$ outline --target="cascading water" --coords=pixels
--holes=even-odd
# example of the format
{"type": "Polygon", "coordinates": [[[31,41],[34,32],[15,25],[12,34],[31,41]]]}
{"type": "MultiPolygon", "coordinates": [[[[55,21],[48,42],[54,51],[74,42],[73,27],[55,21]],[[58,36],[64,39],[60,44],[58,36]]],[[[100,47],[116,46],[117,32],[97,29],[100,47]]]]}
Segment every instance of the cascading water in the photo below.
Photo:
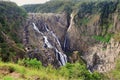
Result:
{"type": "MultiPolygon", "coordinates": [[[[43,35],[45,45],[49,48],[53,48],[55,51],[56,58],[59,62],[59,63],[61,66],[66,64],[67,62],[67,56],[63,53],[58,50],[55,46],[52,46],[48,39],[46,35],[39,30],[35,24],[36,23],[33,23],[33,27],[38,33],[42,34],[42,37],[43,35]]],[[[56,41],[59,46],[61,47],[61,45],[59,41],[57,36],[52,32],[54,31],[50,31],[47,27],[45,23],[44,25],[45,29],[46,29],[47,33],[51,34],[53,37],[53,39],[54,37],[56,41]]]]}
{"type": "Polygon", "coordinates": [[[47,36],[43,36],[45,44],[46,44],[48,48],[53,48],[49,41],[48,42],[47,36]]]}
{"type": "Polygon", "coordinates": [[[39,33],[43,35],[43,33],[39,31],[39,30],[35,24],[34,22],[33,24],[33,28],[39,33]]]}
{"type": "Polygon", "coordinates": [[[64,46],[63,45],[64,48],[64,52],[66,48],[66,44],[67,40],[65,35],[64,46]]]}
{"type": "Polygon", "coordinates": [[[57,42],[61,48],[61,45],[59,41],[57,36],[52,32],[54,31],[51,31],[52,36],[57,40],[57,42]]]}
{"type": "Polygon", "coordinates": [[[45,28],[47,32],[49,32],[49,30],[52,35],[57,41],[57,42],[61,48],[61,45],[59,41],[57,36],[52,32],[54,31],[50,31],[47,27],[45,24],[45,28]]]}

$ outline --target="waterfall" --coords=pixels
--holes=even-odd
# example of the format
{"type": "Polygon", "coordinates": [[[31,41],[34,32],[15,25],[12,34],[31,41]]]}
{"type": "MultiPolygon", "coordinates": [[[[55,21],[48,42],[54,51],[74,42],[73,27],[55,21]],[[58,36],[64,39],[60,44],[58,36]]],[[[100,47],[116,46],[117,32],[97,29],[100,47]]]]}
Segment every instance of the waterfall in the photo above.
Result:
{"type": "Polygon", "coordinates": [[[55,48],[56,54],[57,55],[59,55],[57,56],[57,57],[61,64],[61,65],[65,65],[67,62],[67,56],[64,54],[60,52],[55,48]],[[58,57],[59,56],[60,56],[60,58],[58,57]]]}
{"type": "Polygon", "coordinates": [[[64,44],[63,48],[64,46],[64,51],[65,51],[67,39],[66,40],[66,35],[65,37],[64,44]]]}
{"type": "Polygon", "coordinates": [[[48,48],[53,48],[49,41],[48,42],[47,36],[43,36],[45,43],[46,44],[48,48]]]}
{"type": "MultiPolygon", "coordinates": [[[[48,40],[47,36],[39,30],[35,24],[34,22],[33,25],[34,31],[35,29],[38,33],[42,34],[43,39],[44,37],[44,42],[47,47],[50,48],[54,49],[55,51],[56,58],[61,66],[66,64],[67,62],[67,56],[63,53],[59,51],[56,47],[51,45],[51,44],[48,40]]],[[[60,42],[58,38],[53,32],[54,31],[51,31],[48,29],[46,24],[44,24],[44,26],[47,32],[51,34],[53,37],[53,39],[54,37],[56,41],[60,47],[61,47],[61,46],[60,42]]]]}
{"type": "Polygon", "coordinates": [[[57,42],[61,48],[61,45],[59,41],[57,36],[52,32],[54,31],[51,31],[52,36],[57,40],[57,42]]]}
{"type": "Polygon", "coordinates": [[[49,30],[45,24],[44,23],[45,28],[47,31],[48,33],[49,30]]]}
{"type": "Polygon", "coordinates": [[[43,35],[43,33],[39,31],[39,30],[35,24],[34,22],[33,24],[33,28],[39,33],[43,35]]]}
{"type": "Polygon", "coordinates": [[[52,32],[54,31],[50,31],[47,27],[45,24],[45,28],[47,32],[49,32],[49,30],[52,35],[57,41],[57,42],[61,48],[61,45],[59,41],[57,36],[52,32]]]}
{"type": "MultiPolygon", "coordinates": [[[[76,15],[72,14],[70,16],[71,20],[70,18],[70,24],[68,28],[67,32],[71,29],[72,25],[73,23],[74,25],[73,20],[74,22],[74,16],[76,15]]],[[[64,43],[64,46],[63,47],[65,52],[67,47],[68,49],[68,43],[69,45],[67,38],[68,35],[67,34],[66,32],[64,43]]]]}

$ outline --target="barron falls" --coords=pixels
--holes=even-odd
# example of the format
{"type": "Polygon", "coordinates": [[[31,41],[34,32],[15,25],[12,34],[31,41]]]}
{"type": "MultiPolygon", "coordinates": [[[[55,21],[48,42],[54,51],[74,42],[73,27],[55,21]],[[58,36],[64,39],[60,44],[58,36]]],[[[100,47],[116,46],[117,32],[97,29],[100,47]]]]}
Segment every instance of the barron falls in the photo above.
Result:
{"type": "MultiPolygon", "coordinates": [[[[92,72],[92,71],[96,70],[100,72],[105,72],[115,68],[115,63],[114,63],[116,59],[119,54],[120,50],[119,42],[116,42],[114,38],[114,37],[110,39],[109,43],[105,42],[98,42],[96,38],[98,34],[98,37],[100,36],[99,35],[103,35],[103,30],[99,24],[100,24],[99,21],[101,19],[100,15],[93,15],[92,16],[93,19],[97,16],[96,20],[93,20],[90,24],[89,23],[85,26],[77,27],[78,26],[76,21],[75,20],[76,16],[78,15],[77,12],[73,11],[71,14],[69,19],[66,17],[68,17],[66,13],[58,13],[60,14],[54,13],[30,13],[29,12],[28,17],[24,25],[23,33],[23,43],[27,52],[27,56],[30,58],[35,58],[39,60],[43,63],[44,66],[48,66],[50,64],[57,68],[57,67],[65,65],[68,62],[75,62],[73,61],[78,59],[77,58],[79,55],[73,54],[73,56],[68,56],[70,55],[65,53],[67,52],[71,52],[78,51],[81,53],[80,56],[81,59],[85,62],[88,69],[89,70],[92,72]]],[[[117,20],[116,16],[113,16],[114,21],[114,25],[112,26],[117,26],[117,20]]],[[[117,27],[113,27],[113,29],[108,29],[108,31],[113,30],[120,29],[117,27]]],[[[110,32],[106,33],[109,35],[110,32]]]]}
{"type": "MultiPolygon", "coordinates": [[[[2,72],[6,73],[6,69],[10,75],[16,71],[17,75],[16,66],[17,65],[21,66],[20,67],[24,66],[26,73],[22,69],[20,75],[23,71],[25,75],[21,77],[23,79],[39,80],[36,77],[41,78],[41,76],[43,80],[60,80],[72,80],[76,79],[87,80],[105,80],[101,78],[107,75],[110,79],[107,80],[119,80],[120,76],[118,76],[120,73],[119,68],[120,70],[120,0],[64,0],[51,0],[47,2],[42,4],[28,4],[21,6],[17,6],[17,4],[13,2],[7,1],[0,1],[0,66],[3,65],[0,69],[1,74],[0,77],[4,76],[2,72]],[[29,76],[32,72],[28,69],[32,69],[33,67],[33,75],[35,78],[29,77],[31,78],[25,78],[28,77],[26,74],[28,70],[30,71],[29,76]],[[7,61],[11,63],[3,70],[4,64],[5,66],[7,61]],[[99,73],[100,77],[96,74],[99,73]],[[38,73],[37,71],[38,68],[38,73]]],[[[18,71],[19,73],[19,68],[18,71]]]]}
{"type": "Polygon", "coordinates": [[[26,24],[24,28],[23,38],[23,42],[26,47],[26,51],[27,51],[29,57],[32,58],[36,58],[41,61],[42,61],[44,66],[48,66],[46,65],[51,64],[57,66],[61,66],[66,64],[68,59],[66,55],[63,50],[64,44],[66,44],[61,42],[64,41],[65,34],[67,30],[67,27],[68,23],[67,25],[66,15],[64,14],[53,14],[51,13],[47,14],[33,13],[29,13],[29,16],[27,20],[26,24]],[[57,24],[54,24],[55,23],[57,24]]]}

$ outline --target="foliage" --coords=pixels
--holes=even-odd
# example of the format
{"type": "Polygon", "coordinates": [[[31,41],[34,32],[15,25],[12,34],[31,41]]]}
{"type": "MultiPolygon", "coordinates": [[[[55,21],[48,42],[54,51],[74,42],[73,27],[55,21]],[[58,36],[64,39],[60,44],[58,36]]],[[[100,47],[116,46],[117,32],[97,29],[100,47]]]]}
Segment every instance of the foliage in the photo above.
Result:
{"type": "Polygon", "coordinates": [[[0,49],[1,47],[0,54],[3,61],[10,61],[12,57],[14,57],[16,53],[14,50],[14,49],[7,45],[7,43],[3,42],[5,43],[0,43],[0,49]]]}
{"type": "Polygon", "coordinates": [[[116,68],[111,71],[105,74],[111,79],[114,80],[119,80],[120,78],[120,58],[118,58],[116,62],[116,68]]]}
{"type": "Polygon", "coordinates": [[[2,79],[7,80],[14,80],[14,78],[10,76],[6,76],[2,79]]]}
{"type": "Polygon", "coordinates": [[[119,42],[120,40],[120,33],[119,32],[115,34],[114,33],[113,39],[114,37],[115,41],[119,42]]]}
{"type": "Polygon", "coordinates": [[[94,39],[98,41],[108,43],[110,40],[112,36],[112,34],[107,34],[104,36],[93,36],[94,39]]]}
{"type": "MultiPolygon", "coordinates": [[[[91,2],[97,2],[108,1],[106,0],[51,0],[49,1],[44,4],[37,4],[23,5],[24,6],[21,6],[25,8],[27,12],[39,12],[43,13],[54,12],[52,13],[65,11],[68,12],[66,11],[71,12],[72,9],[72,12],[75,8],[79,9],[80,5],[79,4],[86,2],[86,3],[91,2]]],[[[90,5],[88,8],[92,8],[90,5]]],[[[115,1],[113,0],[108,0],[111,1],[115,1]]],[[[84,10],[86,10],[85,8],[84,10]]]]}
{"type": "MultiPolygon", "coordinates": [[[[12,72],[16,72],[22,74],[22,76],[17,77],[19,78],[14,78],[18,80],[20,79],[24,80],[22,79],[27,79],[34,80],[36,77],[40,79],[41,80],[102,80],[106,78],[103,75],[96,72],[92,73],[89,72],[85,66],[85,65],[78,63],[72,64],[68,63],[64,66],[61,67],[57,69],[53,68],[50,64],[48,67],[43,67],[43,66],[41,67],[41,64],[39,65],[41,68],[37,68],[35,66],[32,65],[35,64],[34,62],[38,62],[37,63],[39,62],[35,59],[28,59],[27,62],[24,60],[29,66],[26,66],[25,67],[21,65],[10,63],[6,63],[0,62],[0,69],[10,70],[12,72]],[[33,66],[31,67],[30,67],[31,65],[33,66]],[[6,68],[8,69],[5,69],[6,68]],[[22,77],[23,76],[25,77],[22,77]]],[[[5,75],[0,74],[1,77],[0,78],[10,78],[11,80],[12,76],[9,75],[11,73],[7,73],[9,74],[5,75]]]]}
{"type": "Polygon", "coordinates": [[[0,25],[1,23],[0,30],[2,31],[8,35],[16,42],[21,42],[18,40],[16,40],[20,38],[17,36],[17,32],[19,29],[20,23],[22,23],[22,22],[26,16],[27,15],[24,9],[21,8],[16,5],[15,3],[9,2],[0,1],[0,25]]]}
{"type": "Polygon", "coordinates": [[[101,80],[102,79],[102,75],[96,72],[92,74],[89,72],[85,66],[86,65],[83,65],[79,63],[72,64],[68,63],[66,65],[60,68],[59,73],[63,76],[67,76],[69,80],[71,79],[71,80],[75,79],[79,80],[77,79],[84,80],[101,80]]]}
{"type": "Polygon", "coordinates": [[[40,67],[41,69],[42,64],[39,60],[38,62],[36,58],[35,59],[31,59],[27,58],[27,59],[20,60],[19,59],[18,64],[23,65],[27,67],[31,67],[39,69],[40,67]]]}
{"type": "MultiPolygon", "coordinates": [[[[9,40],[18,44],[22,43],[21,42],[21,40],[18,34],[19,30],[20,30],[20,26],[23,22],[25,19],[27,15],[26,11],[22,8],[17,6],[15,3],[6,1],[0,1],[0,50],[1,48],[0,53],[1,57],[3,61],[10,61],[12,58],[13,57],[16,55],[16,50],[10,45],[14,45],[12,44],[8,44],[8,41],[6,41],[6,37],[2,34],[4,33],[7,37],[8,39],[9,37],[9,40]]],[[[18,46],[20,46],[19,44],[18,46]]]]}

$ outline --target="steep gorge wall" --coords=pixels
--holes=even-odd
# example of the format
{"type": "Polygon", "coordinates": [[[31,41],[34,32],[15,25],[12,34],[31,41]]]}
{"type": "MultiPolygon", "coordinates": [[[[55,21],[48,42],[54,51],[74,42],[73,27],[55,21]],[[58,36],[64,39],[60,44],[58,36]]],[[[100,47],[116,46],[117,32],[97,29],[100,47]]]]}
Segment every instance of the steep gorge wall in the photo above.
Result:
{"type": "MultiPolygon", "coordinates": [[[[64,53],[64,51],[67,52],[79,51],[81,54],[81,58],[83,58],[86,62],[88,69],[90,69],[92,71],[97,70],[100,72],[105,72],[115,68],[115,62],[120,52],[120,45],[118,40],[116,39],[119,39],[119,35],[118,34],[120,29],[119,28],[119,23],[118,14],[116,13],[112,14],[113,25],[109,28],[107,33],[112,33],[112,36],[108,42],[106,42],[103,40],[96,39],[95,35],[96,36],[99,37],[103,32],[102,28],[100,25],[100,15],[92,15],[91,19],[92,19],[88,24],[84,26],[80,26],[75,23],[75,16],[77,15],[74,11],[71,15],[70,21],[70,25],[68,25],[67,16],[65,13],[61,14],[49,13],[43,13],[45,14],[37,13],[29,14],[28,19],[26,22],[26,24],[24,30],[24,41],[23,39],[24,44],[26,47],[26,51],[28,52],[28,56],[32,58],[36,58],[42,61],[43,63],[43,65],[48,66],[46,65],[51,64],[55,66],[60,66],[59,61],[56,57],[56,52],[55,48],[56,48],[61,52],[64,53]],[[44,44],[44,37],[42,37],[42,33],[43,34],[46,36],[47,36],[48,41],[51,45],[55,47],[51,49],[48,47],[49,48],[45,48],[44,44]],[[52,31],[56,36],[60,42],[60,46],[59,44],[52,35],[50,31],[52,31]],[[34,27],[35,26],[36,26],[40,32],[40,33],[35,30],[34,27]],[[34,22],[34,26],[33,24],[34,22]],[[47,26],[47,30],[46,28],[47,26]]],[[[105,39],[105,36],[103,36],[103,39],[105,39]]]]}
{"type": "Polygon", "coordinates": [[[50,63],[54,65],[59,65],[59,60],[56,60],[55,55],[56,50],[54,49],[44,48],[43,45],[45,44],[44,39],[45,39],[41,34],[47,35],[48,39],[48,43],[50,42],[53,46],[57,48],[61,53],[68,52],[79,51],[81,54],[81,58],[83,58],[84,59],[86,63],[88,68],[92,71],[97,70],[100,72],[105,72],[110,70],[114,68],[115,67],[115,63],[117,56],[119,56],[120,51],[119,47],[120,43],[120,38],[119,34],[120,30],[120,14],[119,1],[105,1],[103,2],[95,2],[83,3],[76,7],[79,7],[79,9],[75,10],[74,9],[72,13],[68,13],[72,15],[71,16],[70,20],[67,20],[69,16],[64,13],[63,14],[49,13],[42,14],[42,13],[29,14],[28,19],[25,26],[25,33],[24,44],[28,53],[32,53],[32,58],[33,57],[37,57],[40,60],[46,65],[50,63]],[[51,32],[49,31],[53,31],[53,32],[57,37],[59,41],[59,43],[54,37],[51,36],[51,32]],[[49,56],[44,53],[49,53],[53,60],[49,60],[48,58],[49,56]],[[39,29],[35,31],[34,26],[35,25],[39,29]],[[37,55],[33,55],[36,51],[38,53],[37,55]],[[48,30],[44,27],[47,26],[48,30]],[[59,44],[60,41],[60,47],[59,44]]]}
{"type": "MultiPolygon", "coordinates": [[[[105,34],[106,35],[103,35],[104,29],[100,24],[100,22],[101,18],[99,14],[89,15],[88,18],[90,17],[90,18],[89,22],[85,25],[77,25],[77,23],[75,23],[75,16],[71,16],[71,22],[70,26],[67,31],[67,35],[66,37],[68,42],[66,43],[69,43],[66,47],[67,50],[72,51],[76,50],[80,51],[81,55],[81,59],[82,58],[86,61],[88,69],[92,70],[90,71],[98,70],[99,72],[103,72],[110,71],[110,70],[115,68],[115,64],[116,60],[120,53],[120,48],[119,37],[120,27],[119,22],[120,24],[119,16],[117,10],[115,12],[111,14],[111,20],[114,22],[112,22],[110,27],[107,30],[105,34]]],[[[72,13],[73,15],[77,15],[78,14],[72,13]]]]}
{"type": "Polygon", "coordinates": [[[28,51],[28,56],[32,58],[36,58],[42,62],[44,66],[46,66],[50,64],[51,64],[57,67],[57,66],[64,65],[65,65],[67,58],[62,49],[62,47],[61,45],[65,44],[64,43],[64,39],[66,32],[68,26],[67,17],[65,13],[61,14],[45,13],[44,14],[38,13],[30,13],[27,20],[25,25],[24,28],[24,34],[23,32],[24,37],[23,42],[26,48],[27,53],[28,51]]]}

